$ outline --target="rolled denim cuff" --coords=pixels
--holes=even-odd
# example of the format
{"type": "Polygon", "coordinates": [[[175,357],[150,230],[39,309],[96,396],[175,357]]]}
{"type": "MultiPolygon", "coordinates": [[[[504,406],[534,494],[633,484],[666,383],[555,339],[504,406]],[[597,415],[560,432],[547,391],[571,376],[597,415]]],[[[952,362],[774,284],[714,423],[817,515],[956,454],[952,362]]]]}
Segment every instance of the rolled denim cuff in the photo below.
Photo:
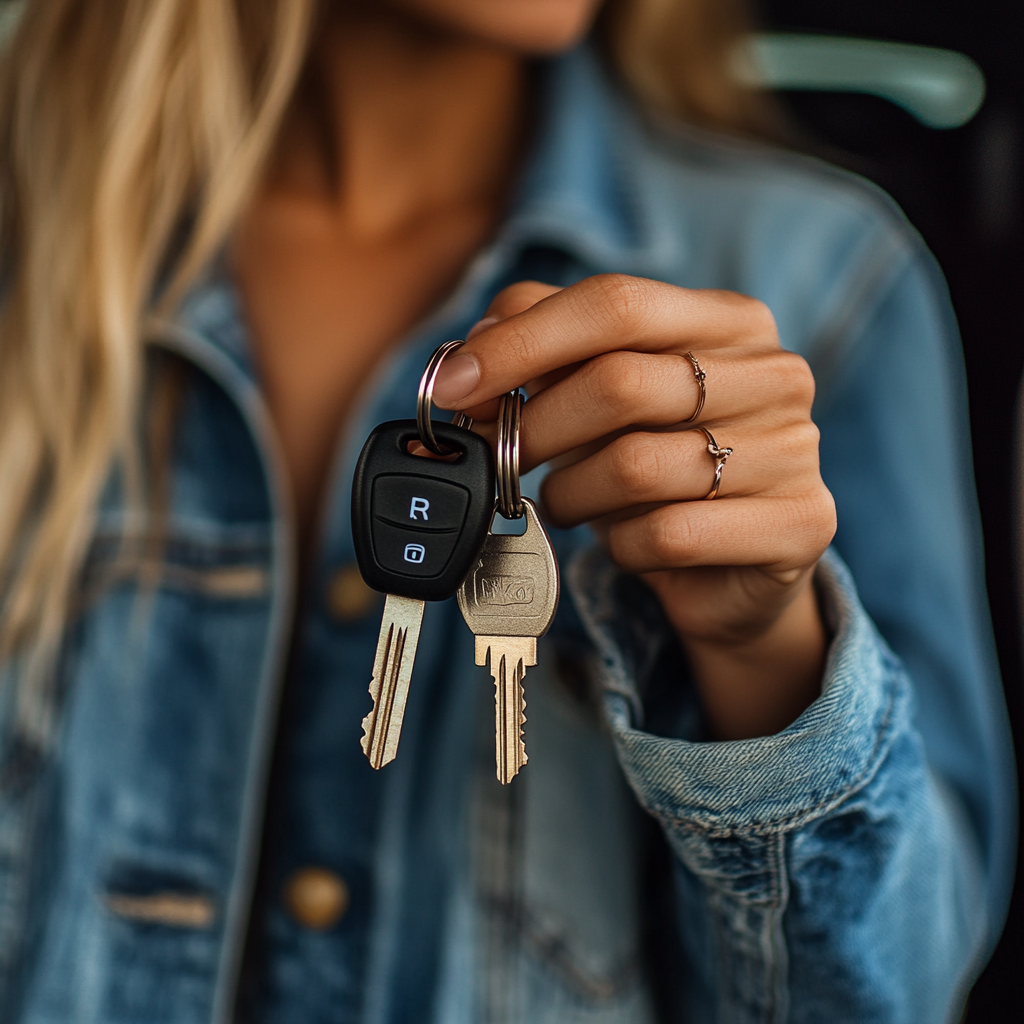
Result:
{"type": "MultiPolygon", "coordinates": [[[[636,669],[656,663],[662,673],[667,659],[653,657],[651,646],[671,642],[670,629],[662,620],[655,629],[648,610],[645,622],[637,623],[637,602],[618,599],[623,573],[597,548],[580,553],[569,568],[568,583],[584,626],[598,653],[596,669],[605,713],[624,772],[642,805],[666,824],[711,835],[768,834],[797,828],[823,815],[871,780],[898,730],[908,723],[909,683],[900,662],[889,649],[859,601],[850,572],[832,549],[821,560],[814,579],[832,639],[828,654],[821,696],[789,727],[774,735],[742,741],[698,742],[656,735],[645,730],[644,694],[650,687],[636,669]]],[[[679,665],[678,680],[661,680],[658,687],[686,685],[686,670],[679,665]]]]}

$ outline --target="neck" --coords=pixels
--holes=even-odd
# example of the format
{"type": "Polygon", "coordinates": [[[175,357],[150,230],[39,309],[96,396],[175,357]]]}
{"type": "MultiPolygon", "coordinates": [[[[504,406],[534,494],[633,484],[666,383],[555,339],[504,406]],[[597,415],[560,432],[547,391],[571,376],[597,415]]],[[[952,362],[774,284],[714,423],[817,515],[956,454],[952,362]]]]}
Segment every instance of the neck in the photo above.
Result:
{"type": "Polygon", "coordinates": [[[502,201],[521,146],[526,73],[520,57],[472,40],[445,36],[399,16],[346,14],[337,16],[326,28],[312,56],[305,83],[285,130],[272,184],[328,205],[352,232],[369,238],[394,236],[423,219],[457,207],[493,205],[502,201]]]}

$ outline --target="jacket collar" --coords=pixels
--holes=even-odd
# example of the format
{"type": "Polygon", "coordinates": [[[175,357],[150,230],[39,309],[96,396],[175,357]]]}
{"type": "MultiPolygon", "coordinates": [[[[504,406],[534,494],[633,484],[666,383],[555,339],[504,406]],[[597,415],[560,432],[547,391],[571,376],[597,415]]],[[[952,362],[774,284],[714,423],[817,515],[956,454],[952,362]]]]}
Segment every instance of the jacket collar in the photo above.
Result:
{"type": "Polygon", "coordinates": [[[517,199],[499,240],[521,245],[546,244],[568,252],[594,272],[615,271],[653,277],[671,266],[677,267],[683,255],[681,241],[652,200],[664,191],[653,178],[651,162],[644,159],[650,147],[640,116],[627,99],[611,84],[592,47],[583,46],[541,66],[540,119],[533,154],[525,172],[517,199]]]}

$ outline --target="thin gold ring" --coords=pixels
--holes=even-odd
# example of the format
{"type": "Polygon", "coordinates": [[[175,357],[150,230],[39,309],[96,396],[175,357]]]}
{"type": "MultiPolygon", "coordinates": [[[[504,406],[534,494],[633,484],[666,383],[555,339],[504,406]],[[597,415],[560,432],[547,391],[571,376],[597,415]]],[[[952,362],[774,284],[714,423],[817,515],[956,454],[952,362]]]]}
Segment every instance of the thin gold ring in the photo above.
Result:
{"type": "Polygon", "coordinates": [[[687,351],[684,355],[689,360],[692,365],[695,379],[699,388],[699,395],[697,405],[693,413],[684,422],[691,422],[697,419],[701,412],[704,406],[706,398],[706,373],[701,367],[696,357],[691,351],[687,351]]]}
{"type": "Polygon", "coordinates": [[[703,433],[707,441],[707,450],[715,460],[714,482],[710,490],[703,500],[712,500],[716,498],[719,492],[724,464],[733,451],[732,447],[720,447],[709,430],[702,427],[697,428],[703,433]]]}

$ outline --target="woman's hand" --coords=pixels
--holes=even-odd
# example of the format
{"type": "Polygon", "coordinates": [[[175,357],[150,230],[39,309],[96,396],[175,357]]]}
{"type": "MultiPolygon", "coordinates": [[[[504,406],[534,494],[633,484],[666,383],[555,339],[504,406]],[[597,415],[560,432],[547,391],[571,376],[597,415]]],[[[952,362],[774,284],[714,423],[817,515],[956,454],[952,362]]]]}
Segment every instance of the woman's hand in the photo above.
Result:
{"type": "Polygon", "coordinates": [[[726,291],[695,291],[622,275],[601,275],[561,290],[535,282],[519,282],[499,294],[460,352],[446,360],[437,381],[434,398],[441,407],[467,409],[476,419],[495,419],[497,396],[523,384],[530,395],[520,428],[522,470],[552,461],[541,495],[547,518],[558,527],[591,522],[621,568],[641,575],[656,592],[688,652],[713,730],[722,739],[773,733],[789,724],[819,693],[827,640],[811,583],[813,569],[835,532],[834,503],[819,474],[817,430],[810,418],[815,383],[804,359],[781,349],[774,320],[762,302],[726,291]],[[721,446],[732,446],[716,500],[703,500],[713,484],[715,461],[698,426],[707,427],[721,446]],[[685,422],[698,405],[699,387],[687,351],[692,351],[706,375],[707,400],[697,421],[685,422]]]}

